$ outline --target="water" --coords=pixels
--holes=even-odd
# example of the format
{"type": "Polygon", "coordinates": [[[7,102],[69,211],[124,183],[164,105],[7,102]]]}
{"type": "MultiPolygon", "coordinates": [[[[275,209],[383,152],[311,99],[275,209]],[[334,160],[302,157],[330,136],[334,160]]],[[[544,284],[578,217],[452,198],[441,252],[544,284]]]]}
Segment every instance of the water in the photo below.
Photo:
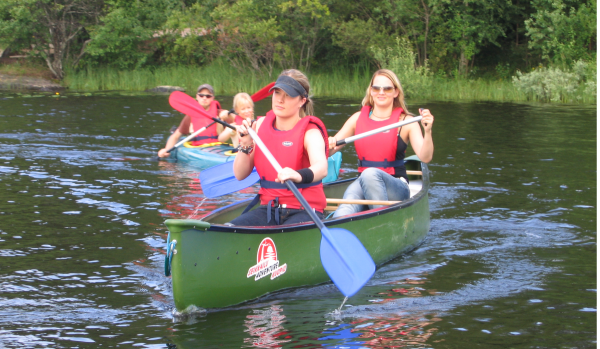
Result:
{"type": "MultiPolygon", "coordinates": [[[[110,347],[168,348],[316,347],[337,348],[440,348],[497,347],[506,348],[559,347],[596,348],[596,108],[592,106],[529,104],[409,102],[409,108],[429,107],[436,118],[434,129],[435,156],[431,164],[431,231],[421,248],[380,268],[370,282],[335,314],[344,297],[330,284],[281,292],[242,305],[180,320],[172,318],[173,301],[169,281],[163,274],[167,218],[199,218],[212,209],[254,195],[254,188],[216,200],[205,199],[197,179],[199,169],[152,159],[164,144],[170,128],[179,123],[181,116],[168,106],[167,95],[112,94],[0,94],[0,348],[83,348],[110,347]]],[[[333,135],[347,117],[358,109],[358,100],[316,99],[316,109],[333,135]]],[[[345,147],[342,178],[356,174],[354,147],[345,147]]],[[[268,110],[268,100],[257,104],[257,115],[268,110]]],[[[231,105],[231,97],[220,98],[225,107],[231,105]]]]}

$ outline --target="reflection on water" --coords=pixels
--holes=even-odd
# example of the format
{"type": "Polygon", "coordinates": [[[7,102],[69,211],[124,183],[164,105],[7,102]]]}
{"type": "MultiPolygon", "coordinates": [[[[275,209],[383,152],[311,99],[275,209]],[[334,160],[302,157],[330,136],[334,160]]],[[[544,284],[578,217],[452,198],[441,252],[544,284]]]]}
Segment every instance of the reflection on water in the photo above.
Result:
{"type": "MultiPolygon", "coordinates": [[[[596,160],[595,107],[576,106],[479,103],[409,103],[412,108],[426,104],[436,114],[436,154],[431,167],[431,230],[424,244],[412,253],[382,266],[363,289],[349,300],[338,318],[330,315],[344,299],[332,283],[284,291],[235,307],[213,310],[193,319],[174,319],[170,278],[164,277],[166,229],[163,222],[168,218],[201,218],[213,209],[254,196],[256,187],[215,199],[205,199],[197,178],[201,168],[155,160],[156,151],[163,146],[169,131],[182,117],[168,106],[167,96],[106,94],[28,97],[6,94],[0,100],[0,225],[0,347],[14,348],[121,347],[160,348],[318,347],[339,348],[438,347],[596,347],[596,160]],[[579,115],[576,124],[563,116],[579,115]]],[[[358,107],[348,100],[317,100],[316,107],[332,135],[358,107]]],[[[345,147],[342,179],[356,175],[356,156],[352,146],[345,147]]],[[[267,110],[267,101],[257,103],[257,109],[267,110]]]]}
{"type": "Polygon", "coordinates": [[[252,337],[244,338],[244,343],[256,348],[277,348],[282,347],[282,344],[290,342],[290,336],[286,336],[288,332],[287,333],[283,326],[286,317],[282,313],[282,308],[278,305],[273,305],[266,309],[253,310],[253,314],[246,316],[247,320],[244,321],[244,326],[248,328],[243,332],[247,332],[252,337]]]}
{"type": "Polygon", "coordinates": [[[323,340],[338,340],[340,344],[327,347],[344,348],[369,348],[376,349],[410,347],[418,348],[431,347],[431,344],[426,344],[430,338],[438,329],[430,326],[443,319],[437,318],[428,319],[418,314],[414,314],[410,316],[394,316],[383,318],[379,318],[357,319],[349,323],[344,323],[332,328],[328,328],[322,333],[328,335],[318,339],[323,340]]]}

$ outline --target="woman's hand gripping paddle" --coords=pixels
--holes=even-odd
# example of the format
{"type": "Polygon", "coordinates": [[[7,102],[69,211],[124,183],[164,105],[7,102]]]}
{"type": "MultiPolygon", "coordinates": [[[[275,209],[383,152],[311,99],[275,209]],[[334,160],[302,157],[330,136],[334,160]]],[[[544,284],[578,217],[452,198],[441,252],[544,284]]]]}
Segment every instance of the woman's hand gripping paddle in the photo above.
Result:
{"type": "MultiPolygon", "coordinates": [[[[318,217],[305,199],[291,180],[286,180],[285,183],[292,192],[321,231],[322,235],[320,247],[320,255],[323,266],[329,276],[341,292],[347,297],[351,297],[362,288],[367,281],[371,278],[375,271],[375,264],[367,250],[353,233],[345,229],[339,228],[334,228],[328,229],[318,217]]],[[[249,128],[248,131],[250,135],[275,169],[280,172],[282,168],[253,129],[249,128]]]]}

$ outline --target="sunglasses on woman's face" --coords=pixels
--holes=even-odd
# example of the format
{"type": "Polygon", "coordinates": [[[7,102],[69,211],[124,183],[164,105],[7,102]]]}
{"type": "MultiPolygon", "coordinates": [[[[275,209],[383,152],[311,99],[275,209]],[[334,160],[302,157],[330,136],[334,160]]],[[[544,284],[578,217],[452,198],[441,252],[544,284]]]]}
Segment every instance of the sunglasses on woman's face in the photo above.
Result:
{"type": "Polygon", "coordinates": [[[371,88],[372,92],[377,93],[381,91],[382,90],[387,93],[393,92],[395,89],[395,87],[393,86],[378,86],[372,85],[371,88]]]}
{"type": "Polygon", "coordinates": [[[198,93],[197,96],[201,98],[211,98],[214,96],[209,94],[204,94],[198,93]]]}

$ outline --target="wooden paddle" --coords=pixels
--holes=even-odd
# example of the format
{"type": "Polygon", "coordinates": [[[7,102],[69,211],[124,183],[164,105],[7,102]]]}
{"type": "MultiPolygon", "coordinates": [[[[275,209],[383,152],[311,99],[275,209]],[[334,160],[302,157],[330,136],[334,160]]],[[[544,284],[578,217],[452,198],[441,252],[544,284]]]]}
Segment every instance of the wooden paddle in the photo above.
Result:
{"type": "MultiPolygon", "coordinates": [[[[257,102],[263,99],[273,93],[269,91],[273,85],[274,86],[275,82],[271,82],[251,96],[252,102],[257,102]]],[[[169,153],[186,142],[190,140],[196,136],[201,133],[209,127],[213,125],[217,121],[213,121],[213,122],[202,128],[196,131],[187,137],[176,144],[166,152],[169,153]]],[[[190,97],[192,100],[194,99],[190,97]]],[[[176,109],[178,108],[173,107],[176,109]]]]}
{"type": "MultiPolygon", "coordinates": [[[[366,249],[355,235],[351,232],[345,229],[339,228],[334,228],[328,229],[318,217],[305,199],[291,180],[286,180],[285,183],[288,188],[302,205],[307,213],[315,223],[322,233],[322,237],[320,247],[320,255],[323,267],[334,283],[343,294],[347,297],[351,297],[362,288],[367,281],[371,278],[375,271],[375,263],[366,249]]],[[[250,135],[275,169],[280,172],[282,168],[253,129],[249,127],[248,131],[250,135]]]]}

